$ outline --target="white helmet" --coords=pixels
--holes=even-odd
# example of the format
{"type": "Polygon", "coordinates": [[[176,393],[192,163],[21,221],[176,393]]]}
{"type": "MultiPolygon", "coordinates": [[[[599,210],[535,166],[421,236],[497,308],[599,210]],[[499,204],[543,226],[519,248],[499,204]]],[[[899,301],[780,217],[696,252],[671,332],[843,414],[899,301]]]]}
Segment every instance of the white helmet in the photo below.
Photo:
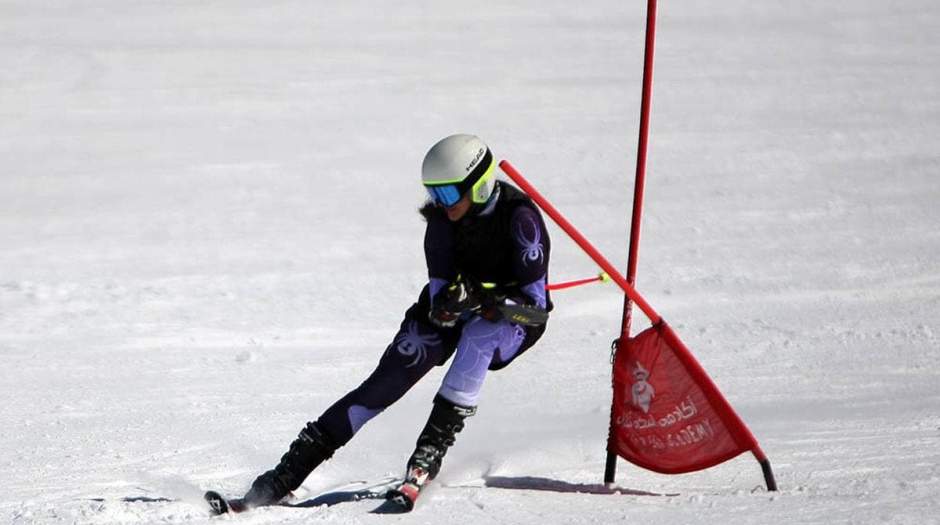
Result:
{"type": "Polygon", "coordinates": [[[475,135],[457,134],[445,138],[436,143],[425,156],[422,167],[422,182],[427,189],[433,201],[445,207],[454,206],[468,191],[472,191],[472,203],[482,204],[488,201],[495,187],[494,169],[496,164],[491,152],[485,143],[475,135]]]}

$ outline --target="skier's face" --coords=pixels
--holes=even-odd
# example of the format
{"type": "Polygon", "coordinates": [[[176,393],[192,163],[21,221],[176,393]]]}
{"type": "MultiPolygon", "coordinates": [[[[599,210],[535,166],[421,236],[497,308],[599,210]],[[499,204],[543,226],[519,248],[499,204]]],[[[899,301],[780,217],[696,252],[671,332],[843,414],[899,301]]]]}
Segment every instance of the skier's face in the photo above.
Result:
{"type": "Polygon", "coordinates": [[[452,206],[445,208],[449,220],[453,222],[459,221],[467,212],[471,206],[471,192],[468,191],[459,201],[452,206]]]}

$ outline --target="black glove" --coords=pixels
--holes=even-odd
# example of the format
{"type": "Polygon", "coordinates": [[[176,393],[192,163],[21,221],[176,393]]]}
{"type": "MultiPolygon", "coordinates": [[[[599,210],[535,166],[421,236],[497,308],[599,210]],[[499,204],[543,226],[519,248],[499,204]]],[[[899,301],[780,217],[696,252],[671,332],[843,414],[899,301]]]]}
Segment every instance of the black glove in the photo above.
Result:
{"type": "Polygon", "coordinates": [[[480,302],[470,288],[463,281],[459,279],[443,288],[435,295],[432,301],[432,307],[429,313],[429,320],[437,326],[448,328],[455,326],[458,319],[465,312],[479,310],[480,302]]]}

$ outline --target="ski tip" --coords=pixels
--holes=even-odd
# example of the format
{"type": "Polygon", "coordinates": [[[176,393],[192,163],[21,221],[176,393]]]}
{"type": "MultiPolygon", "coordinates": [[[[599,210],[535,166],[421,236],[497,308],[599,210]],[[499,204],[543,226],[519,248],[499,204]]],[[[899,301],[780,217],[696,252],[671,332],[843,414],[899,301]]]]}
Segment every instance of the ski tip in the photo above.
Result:
{"type": "Polygon", "coordinates": [[[230,509],[227,500],[220,493],[213,491],[209,491],[204,494],[204,500],[209,504],[210,512],[214,515],[220,515],[228,513],[230,509]]]}
{"type": "Polygon", "coordinates": [[[246,510],[244,503],[238,499],[229,499],[215,491],[209,491],[204,494],[204,499],[208,504],[210,509],[210,513],[214,515],[219,515],[231,513],[238,513],[246,510]]]}
{"type": "Polygon", "coordinates": [[[412,511],[414,508],[418,493],[416,489],[406,484],[396,489],[389,490],[386,494],[386,501],[373,512],[377,513],[406,513],[412,511]]]}
{"type": "Polygon", "coordinates": [[[413,507],[413,503],[410,504],[397,497],[393,497],[387,494],[387,500],[370,512],[373,514],[402,514],[410,512],[413,507]]]}

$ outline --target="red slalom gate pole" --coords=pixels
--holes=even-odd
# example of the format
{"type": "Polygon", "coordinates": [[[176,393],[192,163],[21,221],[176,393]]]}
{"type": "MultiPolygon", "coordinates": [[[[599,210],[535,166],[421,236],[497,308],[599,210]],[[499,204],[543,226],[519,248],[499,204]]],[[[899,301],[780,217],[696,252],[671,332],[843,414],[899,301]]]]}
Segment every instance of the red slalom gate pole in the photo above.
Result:
{"type": "MultiPolygon", "coordinates": [[[[631,285],[635,285],[638,259],[638,250],[645,180],[652,90],[653,64],[655,43],[656,0],[648,0],[645,49],[640,118],[632,215],[630,231],[628,264],[626,278],[631,285]]],[[[604,478],[604,483],[614,484],[616,475],[617,455],[613,450],[612,442],[613,436],[613,428],[611,428],[608,438],[607,455],[604,478]]],[[[620,339],[629,338],[632,319],[632,303],[629,296],[625,296],[620,339]]]]}
{"type": "MultiPolygon", "coordinates": [[[[656,0],[648,0],[645,55],[639,131],[632,216],[630,232],[628,265],[626,278],[630,284],[634,285],[638,260],[638,249],[640,234],[640,228],[645,182],[651,102],[656,13],[656,0]]],[[[631,325],[632,307],[629,297],[625,297],[623,322],[621,332],[621,337],[628,337],[631,325]]]]}
{"type": "Polygon", "coordinates": [[[613,265],[540,193],[507,161],[503,160],[499,164],[500,168],[527,194],[543,209],[562,230],[590,256],[645,314],[651,321],[653,325],[659,324],[663,319],[649,304],[627,281],[613,265]]]}

